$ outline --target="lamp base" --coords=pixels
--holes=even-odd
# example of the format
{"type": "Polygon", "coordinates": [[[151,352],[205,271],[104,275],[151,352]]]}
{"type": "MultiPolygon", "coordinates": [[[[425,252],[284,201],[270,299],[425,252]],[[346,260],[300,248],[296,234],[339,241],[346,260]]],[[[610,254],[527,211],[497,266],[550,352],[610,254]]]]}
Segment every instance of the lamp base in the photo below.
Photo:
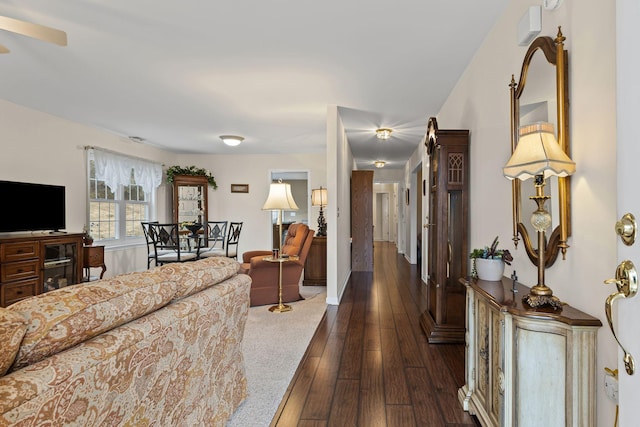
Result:
{"type": "Polygon", "coordinates": [[[555,310],[562,310],[562,302],[556,297],[552,295],[535,295],[531,293],[523,297],[522,301],[527,305],[532,308],[551,307],[555,310]]]}
{"type": "Polygon", "coordinates": [[[322,211],[322,207],[321,206],[320,213],[318,219],[318,229],[316,235],[317,236],[326,236],[326,227],[327,227],[325,219],[322,211]]]}
{"type": "Polygon", "coordinates": [[[280,302],[280,304],[273,306],[269,308],[269,311],[278,313],[287,312],[292,310],[292,307],[288,305],[282,304],[280,302]]]}

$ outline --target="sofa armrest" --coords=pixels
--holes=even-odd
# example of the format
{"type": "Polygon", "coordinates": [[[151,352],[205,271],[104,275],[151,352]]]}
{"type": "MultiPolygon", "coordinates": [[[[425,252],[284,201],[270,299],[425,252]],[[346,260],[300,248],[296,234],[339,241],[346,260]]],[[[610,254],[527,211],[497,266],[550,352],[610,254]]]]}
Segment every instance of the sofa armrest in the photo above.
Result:
{"type": "Polygon", "coordinates": [[[243,263],[250,263],[252,258],[257,257],[261,257],[268,256],[272,255],[272,251],[262,250],[255,250],[251,251],[248,251],[243,253],[243,263]]]}

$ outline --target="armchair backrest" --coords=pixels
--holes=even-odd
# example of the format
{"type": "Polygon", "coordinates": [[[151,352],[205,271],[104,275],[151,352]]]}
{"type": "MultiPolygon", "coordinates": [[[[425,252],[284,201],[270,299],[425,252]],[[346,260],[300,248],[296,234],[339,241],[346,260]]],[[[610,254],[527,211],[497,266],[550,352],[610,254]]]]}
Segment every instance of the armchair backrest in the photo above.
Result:
{"type": "Polygon", "coordinates": [[[309,228],[306,224],[298,223],[294,223],[289,226],[282,248],[282,253],[288,255],[300,255],[301,250],[306,239],[309,228]]]}
{"type": "Polygon", "coordinates": [[[299,253],[299,258],[300,262],[304,265],[307,256],[310,250],[315,233],[315,230],[309,229],[308,228],[305,234],[305,240],[303,241],[303,245],[299,253]]]}

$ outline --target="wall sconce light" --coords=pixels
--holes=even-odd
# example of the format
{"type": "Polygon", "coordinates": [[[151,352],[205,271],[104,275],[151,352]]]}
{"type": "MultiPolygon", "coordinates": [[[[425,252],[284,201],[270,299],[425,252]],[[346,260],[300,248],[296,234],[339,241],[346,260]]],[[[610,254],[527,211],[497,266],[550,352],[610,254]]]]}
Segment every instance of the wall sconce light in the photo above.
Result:
{"type": "Polygon", "coordinates": [[[311,198],[312,200],[312,206],[319,206],[320,210],[318,220],[318,230],[315,236],[326,236],[326,223],[325,219],[323,215],[323,209],[327,204],[328,200],[328,196],[327,189],[321,187],[318,189],[313,189],[311,198]]]}
{"type": "Polygon", "coordinates": [[[544,194],[545,179],[550,176],[566,177],[575,173],[575,164],[562,149],[555,138],[553,124],[541,122],[530,125],[526,125],[519,128],[519,139],[515,150],[503,170],[504,176],[509,179],[519,179],[523,181],[534,177],[534,185],[537,195],[529,197],[537,203],[537,209],[532,213],[531,222],[536,230],[538,237],[538,282],[522,300],[532,308],[546,306],[550,306],[557,310],[562,308],[560,300],[554,296],[552,291],[545,283],[545,249],[546,243],[545,232],[551,224],[551,216],[544,207],[545,202],[549,197],[544,194]]]}
{"type": "Polygon", "coordinates": [[[221,135],[220,137],[225,144],[229,146],[236,146],[240,144],[244,139],[243,137],[234,135],[221,135]]]}
{"type": "Polygon", "coordinates": [[[384,167],[386,163],[383,161],[377,160],[379,161],[375,161],[374,164],[376,168],[382,168],[384,167]]]}
{"type": "Polygon", "coordinates": [[[388,128],[380,128],[376,130],[376,136],[378,139],[385,140],[389,139],[391,137],[392,129],[388,128]]]}

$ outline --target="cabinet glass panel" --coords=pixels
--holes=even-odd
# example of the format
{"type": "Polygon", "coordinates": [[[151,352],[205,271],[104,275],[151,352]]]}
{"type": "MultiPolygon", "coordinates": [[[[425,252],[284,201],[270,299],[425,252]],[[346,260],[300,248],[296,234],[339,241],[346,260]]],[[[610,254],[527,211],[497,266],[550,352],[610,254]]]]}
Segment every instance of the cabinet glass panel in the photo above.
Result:
{"type": "Polygon", "coordinates": [[[78,245],[75,243],[57,243],[55,244],[44,244],[43,280],[45,292],[60,288],[77,283],[79,281],[77,276],[78,266],[78,253],[77,255],[78,245]]]}
{"type": "Polygon", "coordinates": [[[178,222],[186,221],[191,222],[203,223],[204,208],[203,207],[204,198],[203,193],[203,187],[200,185],[182,185],[178,187],[178,222]]]}

